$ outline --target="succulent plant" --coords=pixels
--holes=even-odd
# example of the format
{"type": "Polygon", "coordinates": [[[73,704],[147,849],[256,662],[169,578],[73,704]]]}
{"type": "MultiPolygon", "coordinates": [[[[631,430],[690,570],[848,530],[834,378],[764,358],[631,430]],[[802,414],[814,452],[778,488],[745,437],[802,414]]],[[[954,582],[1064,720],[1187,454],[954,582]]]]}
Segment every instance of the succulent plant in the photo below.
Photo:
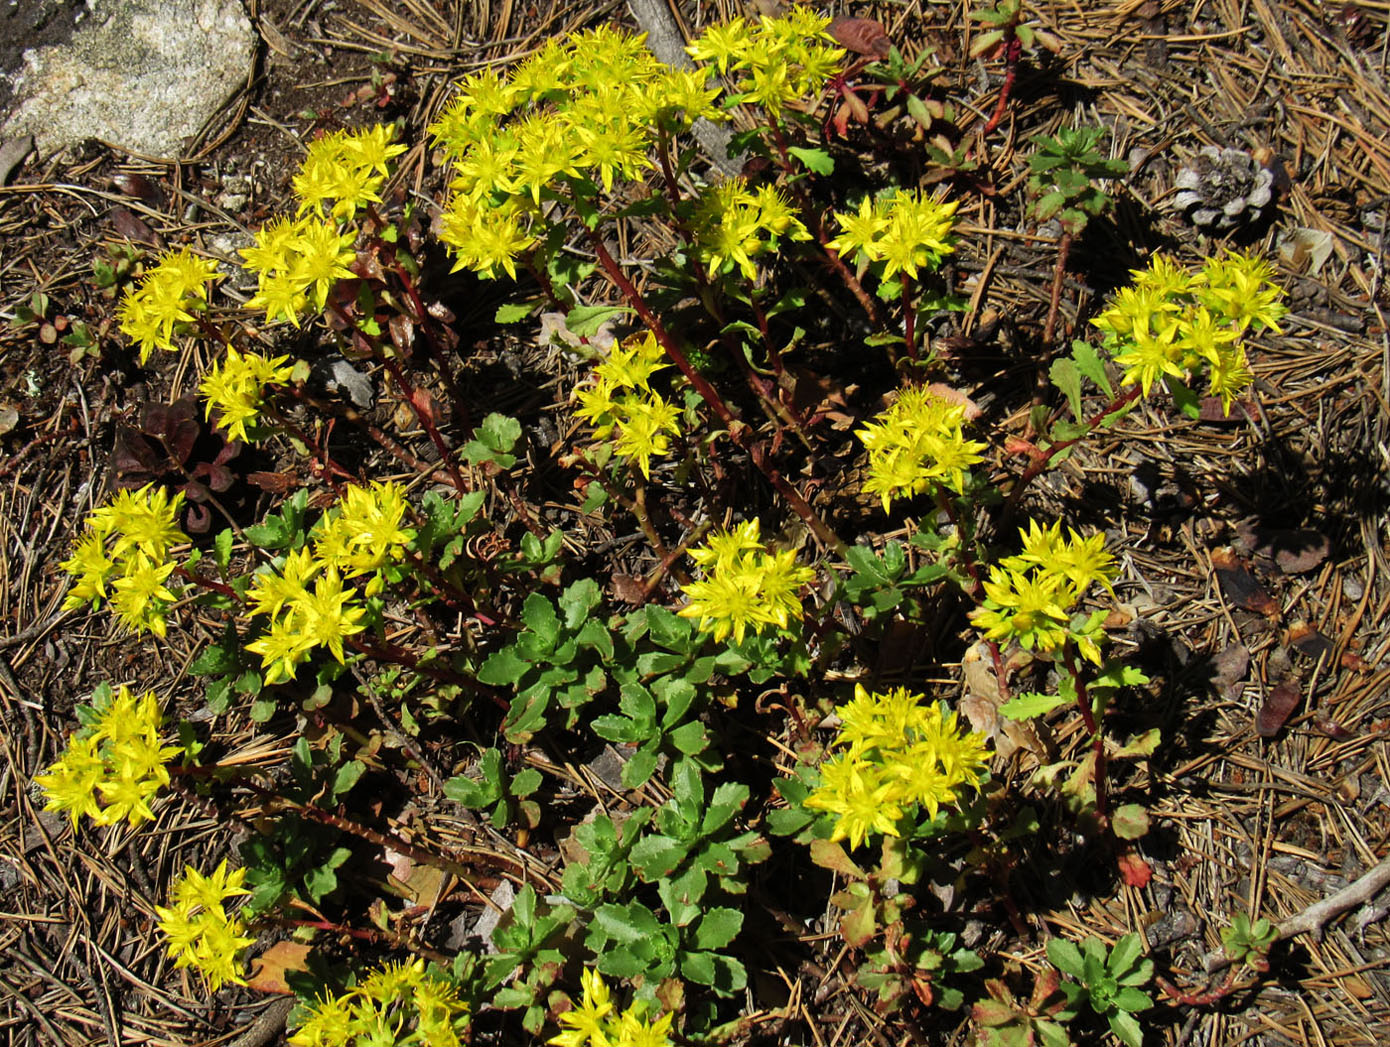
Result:
{"type": "Polygon", "coordinates": [[[1225,232],[1258,220],[1274,199],[1275,171],[1260,164],[1248,153],[1235,149],[1206,146],[1178,173],[1175,183],[1179,191],[1174,198],[1174,206],[1185,213],[1196,226],[1218,232],[1225,232]]]}

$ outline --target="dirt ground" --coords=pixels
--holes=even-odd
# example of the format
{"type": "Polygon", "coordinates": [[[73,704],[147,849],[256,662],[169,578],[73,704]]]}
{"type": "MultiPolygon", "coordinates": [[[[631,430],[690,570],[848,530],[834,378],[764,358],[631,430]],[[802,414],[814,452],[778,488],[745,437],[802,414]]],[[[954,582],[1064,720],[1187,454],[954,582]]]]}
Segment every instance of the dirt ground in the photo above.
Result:
{"type": "MultiPolygon", "coordinates": [[[[1390,856],[1390,559],[1390,339],[1385,320],[1385,228],[1390,219],[1390,10],[1384,3],[1251,0],[1044,2],[1032,6],[1063,43],[1059,55],[1024,63],[1008,114],[970,178],[953,180],[964,237],[949,276],[973,307],[940,322],[933,334],[959,345],[954,374],[1001,434],[1023,429],[1048,305],[1055,234],[1028,219],[1021,187],[1029,136],[1084,122],[1109,128],[1111,154],[1131,161],[1113,213],[1074,248],[1061,301],[1062,330],[1080,330],[1129,269],[1160,248],[1191,262],[1217,247],[1172,208],[1178,170],[1205,145],[1261,155],[1278,176],[1275,206],[1228,241],[1275,258],[1291,309],[1282,333],[1257,339],[1255,392],[1229,420],[1191,420],[1151,404],[1035,486],[1034,505],[1106,522],[1130,581],[1119,590],[1140,658],[1162,670],[1163,684],[1143,718],[1171,740],[1142,783],[1158,828],[1143,842],[1156,876],[1147,886],[1098,885],[1086,869],[1060,862],[1015,900],[1056,928],[1118,932],[1135,925],[1194,971],[1230,913],[1248,911],[1287,921],[1360,878],[1390,856]],[[1299,698],[1287,724],[1261,735],[1282,684],[1299,698]]],[[[119,633],[106,617],[59,610],[68,584],[61,570],[83,517],[111,486],[118,427],[136,420],[145,402],[188,393],[207,359],[140,368],[112,322],[112,299],[92,274],[114,244],[194,245],[225,252],[284,205],[303,145],[317,130],[403,117],[411,150],[401,159],[400,184],[425,201],[439,200],[444,181],[422,131],[459,74],[522,57],[547,36],[609,20],[632,24],[624,4],[430,0],[268,0],[250,10],[262,37],[259,78],[185,164],[133,164],[99,147],[24,166],[0,193],[0,901],[0,1029],[9,1044],[259,1044],[280,1042],[284,1021],[258,993],[229,991],[210,1001],[164,961],[151,926],[155,869],[230,853],[225,827],[190,802],[171,810],[153,830],[79,833],[46,813],[30,781],[60,753],[74,707],[101,679],[164,680],[189,712],[201,705],[187,666],[203,637],[196,630],[158,647],[119,633]],[[38,291],[52,302],[44,324],[17,318],[38,291]],[[84,327],[96,344],[89,353],[64,340],[84,327]]],[[[1216,1005],[1165,1008],[1147,1044],[1373,1045],[1390,1041],[1390,894],[1373,893],[1325,927],[1293,938],[1271,975],[1216,1005]]],[[[961,2],[830,4],[825,13],[878,18],[903,48],[937,47],[965,145],[973,142],[998,93],[1003,65],[966,56],[961,2]]],[[[787,973],[812,1004],[765,1043],[966,1043],[966,1028],[881,1027],[848,986],[817,980],[818,944],[807,941],[805,965],[787,973]]],[[[489,324],[488,291],[459,281],[451,304],[500,405],[541,426],[563,376],[501,367],[507,346],[489,324]]],[[[740,12],[732,0],[678,7],[688,29],[740,12]]],[[[910,673],[921,650],[887,652],[881,673],[910,673]]]]}

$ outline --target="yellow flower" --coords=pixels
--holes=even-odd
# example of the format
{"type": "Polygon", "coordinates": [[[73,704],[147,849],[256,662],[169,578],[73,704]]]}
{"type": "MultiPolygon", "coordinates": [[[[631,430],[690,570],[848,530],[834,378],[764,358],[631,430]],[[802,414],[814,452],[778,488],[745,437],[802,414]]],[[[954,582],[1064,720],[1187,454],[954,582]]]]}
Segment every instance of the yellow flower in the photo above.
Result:
{"type": "Polygon", "coordinates": [[[127,820],[132,826],[154,818],[149,802],[171,780],[166,764],[182,751],[181,747],[161,745],[159,735],[162,713],[153,691],[136,697],[124,684],[115,696],[103,685],[90,704],[77,710],[85,725],[70,738],[67,748],[57,762],[35,780],[47,793],[47,810],[67,811],[75,827],[82,814],[105,826],[127,820]]]}
{"type": "Polygon", "coordinates": [[[293,370],[285,355],[271,359],[250,351],[241,354],[230,344],[223,360],[210,371],[199,386],[206,401],[206,417],[211,418],[215,410],[218,415],[218,426],[233,440],[248,440],[245,425],[255,422],[261,412],[267,386],[288,384],[293,370]]]}
{"type": "Polygon", "coordinates": [[[987,447],[984,443],[966,439],[963,433],[965,406],[952,403],[922,387],[913,386],[900,391],[894,403],[855,433],[868,451],[868,479],[864,485],[864,492],[880,495],[885,512],[889,511],[893,497],[909,497],[942,487],[961,493],[965,487],[966,469],[983,460],[979,453],[987,447]]]}
{"type": "Polygon", "coordinates": [[[158,264],[146,273],[138,286],[127,290],[118,309],[119,326],[123,332],[136,341],[140,349],[139,361],[143,366],[154,348],[176,351],[172,340],[176,328],[194,321],[197,314],[207,309],[207,282],[221,279],[212,260],[197,258],[186,247],[163,256],[158,264]]]}
{"type": "Polygon", "coordinates": [[[702,549],[691,549],[691,557],[704,565],[704,578],[681,587],[691,602],[677,613],[697,619],[700,630],[712,633],[715,641],[720,643],[732,634],[735,643],[741,643],[750,627],[757,634],[770,625],[785,631],[793,619],[800,620],[803,613],[798,591],[816,578],[813,568],[797,565],[794,551],[773,553],[757,542],[759,530],[757,519],[748,522],[740,532],[716,532],[702,549]]]}
{"type": "Polygon", "coordinates": [[[238,917],[228,916],[225,907],[226,899],[250,893],[240,886],[245,874],[244,868],[228,874],[225,858],[211,877],[204,877],[191,866],[186,866],[184,874],[171,888],[171,907],[155,906],[161,929],[167,939],[167,951],[177,967],[193,967],[201,973],[210,991],[215,991],[226,983],[246,985],[237,956],[241,950],[254,943],[255,939],[244,934],[246,924],[238,917]]]}
{"type": "Polygon", "coordinates": [[[843,723],[830,748],[843,750],[820,764],[821,781],[804,801],[804,806],[837,815],[831,840],[847,839],[854,849],[874,834],[900,836],[899,824],[909,808],[919,806],[934,820],[941,806],[957,804],[964,789],[976,787],[983,778],[988,756],[983,735],[961,730],[955,713],[901,687],[885,693],[871,693],[857,684],[854,699],[836,709],[843,723]]]}

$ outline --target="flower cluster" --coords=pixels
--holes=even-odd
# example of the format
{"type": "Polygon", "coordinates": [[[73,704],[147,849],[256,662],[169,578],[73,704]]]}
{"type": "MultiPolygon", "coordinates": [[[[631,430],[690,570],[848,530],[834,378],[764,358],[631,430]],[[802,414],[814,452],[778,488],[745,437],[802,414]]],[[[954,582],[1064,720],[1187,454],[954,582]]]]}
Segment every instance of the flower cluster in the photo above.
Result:
{"type": "Polygon", "coordinates": [[[45,774],[34,778],[47,795],[46,810],[68,812],[74,826],[84,814],[100,825],[112,825],[126,819],[132,826],[154,818],[149,802],[171,780],[166,764],[182,751],[181,747],[161,745],[159,731],[163,715],[153,691],[136,696],[124,684],[114,696],[105,684],[95,694],[90,705],[80,706],[77,711],[83,725],[69,740],[66,750],[45,774]]]}
{"type": "Polygon", "coordinates": [[[863,198],[856,213],[836,213],[835,217],[841,229],[840,234],[827,245],[846,257],[852,255],[857,264],[882,263],[882,278],[887,279],[900,272],[915,280],[921,268],[932,272],[939,268],[945,256],[954,252],[954,214],[958,204],[923,195],[920,191],[899,188],[884,196],[863,198]]]}
{"type": "Polygon", "coordinates": [[[215,410],[218,416],[218,426],[233,440],[247,441],[246,424],[256,422],[263,406],[266,387],[270,385],[282,385],[289,382],[293,369],[284,355],[271,359],[251,351],[240,353],[229,344],[225,358],[210,370],[201,382],[200,389],[206,401],[206,416],[211,419],[215,410]]]}
{"type": "Polygon", "coordinates": [[[769,183],[751,191],[740,176],[703,189],[692,222],[697,250],[701,259],[715,276],[737,266],[744,277],[753,281],[758,275],[753,258],[776,250],[782,239],[808,240],[811,236],[779,189],[769,183]]]}
{"type": "Polygon", "coordinates": [[[868,477],[864,485],[865,493],[880,495],[886,513],[894,497],[910,497],[941,486],[960,493],[964,490],[967,467],[982,461],[980,453],[987,445],[965,438],[963,431],[966,408],[936,395],[924,387],[914,386],[901,390],[893,404],[855,433],[869,452],[868,477]]]}
{"type": "Polygon", "coordinates": [[[336,223],[313,213],[293,218],[276,218],[255,234],[256,246],[240,250],[247,269],[258,275],[258,291],[247,303],[253,308],[264,309],[269,323],[282,318],[298,326],[300,313],[311,303],[316,310],[323,310],[333,283],[353,275],[348,267],[355,259],[355,229],[341,231],[336,223]]]}
{"type": "Polygon", "coordinates": [[[388,964],[372,972],[361,983],[337,995],[326,995],[308,1009],[307,1018],[287,1042],[293,1047],[346,1047],[356,1044],[384,1047],[458,1047],[469,1024],[468,1008],[452,984],[427,972],[423,960],[417,959],[409,963],[388,964]]]}
{"type": "Polygon", "coordinates": [[[407,509],[404,488],[394,483],[374,483],[369,486],[349,485],[338,505],[324,515],[316,527],[312,546],[294,550],[254,575],[247,596],[249,613],[269,618],[269,630],[245,649],[261,655],[267,684],[291,680],[316,647],[325,647],[338,662],[344,662],[344,641],[366,629],[366,609],[354,588],[344,584],[351,579],[372,574],[364,590],[368,596],[379,592],[385,580],[380,570],[401,557],[415,532],[402,526],[407,509]]]}
{"type": "Polygon", "coordinates": [[[155,906],[161,930],[167,939],[167,951],[177,967],[193,967],[202,974],[210,991],[215,991],[225,983],[245,985],[237,959],[238,952],[256,941],[245,935],[245,924],[239,917],[229,915],[224,904],[228,898],[250,894],[241,885],[246,873],[244,868],[228,873],[225,858],[212,875],[205,877],[189,865],[170,889],[171,907],[155,906]]]}
{"type": "Polygon", "coordinates": [[[567,1028],[547,1041],[549,1047],[671,1047],[670,1030],[673,1016],[670,1012],[653,1020],[648,1018],[645,1006],[639,1001],[618,1014],[614,1008],[609,989],[598,972],[586,969],[580,973],[584,997],[579,1005],[559,1016],[559,1022],[567,1028]]]}
{"type": "Polygon", "coordinates": [[[198,313],[206,310],[208,302],[208,282],[222,279],[213,260],[195,257],[186,247],[163,256],[157,265],[146,273],[137,286],[127,289],[117,311],[120,329],[137,343],[140,350],[139,361],[143,365],[155,348],[176,352],[173,338],[176,328],[194,321],[198,313]]]}
{"type": "Polygon", "coordinates": [[[1100,533],[1084,539],[1074,529],[1064,538],[1059,521],[1046,530],[1031,520],[1027,529],[1020,529],[1023,546],[1021,553],[1004,558],[990,568],[982,608],[972,613],[972,621],[991,640],[1017,641],[1025,649],[1053,652],[1072,640],[1080,654],[1097,665],[1102,661],[1099,646],[1105,611],[1096,612],[1074,625],[1070,614],[1093,582],[1110,590],[1115,571],[1113,556],[1104,549],[1104,535],[1100,533]]]}
{"type": "Polygon", "coordinates": [[[184,500],[182,491],[170,498],[166,490],[151,484],[134,491],[119,491],[108,504],[91,512],[72,556],[60,566],[77,579],[64,602],[64,609],[73,609],[90,603],[94,610],[110,592],[109,599],[121,622],[136,632],[150,631],[163,639],[167,630],[165,614],[176,597],[164,584],[177,566],[169,559],[170,547],[189,540],[175,522],[184,500]]]}
{"type": "Polygon", "coordinates": [[[504,78],[489,69],[461,79],[454,98],[429,130],[453,166],[450,196],[440,220],[440,238],[453,251],[457,265],[491,279],[500,270],[514,278],[517,259],[548,231],[544,211],[554,200],[611,191],[615,178],[638,181],[653,164],[650,152],[661,137],[687,130],[696,118],[721,116],[714,103],[718,90],[706,87],[697,71],[672,69],[655,58],[639,38],[607,26],[549,42],[504,78]]]}
{"type": "Polygon", "coordinates": [[[872,833],[900,836],[899,824],[911,807],[921,806],[933,820],[941,806],[956,803],[964,789],[980,784],[987,759],[983,735],[959,729],[957,714],[901,687],[879,695],[857,685],[854,699],[836,709],[842,725],[833,745],[847,747],[820,765],[821,782],[804,801],[805,806],[825,810],[837,816],[831,840],[847,839],[855,849],[872,833]]]}
{"type": "Polygon", "coordinates": [[[740,17],[709,29],[686,49],[691,56],[721,76],[736,76],[735,95],[737,101],[759,105],[775,118],[787,107],[820,91],[827,80],[841,70],[845,52],[836,46],[828,30],[831,20],[801,6],[796,6],[779,18],[763,16],[755,23],[740,17]]]}
{"type": "Polygon", "coordinates": [[[594,382],[576,391],[575,396],[580,406],[575,413],[595,427],[595,439],[604,440],[615,435],[615,450],[627,460],[637,463],[644,477],[650,477],[650,458],[668,453],[670,437],[679,434],[679,409],[651,388],[650,379],[654,373],[666,367],[663,350],[650,332],[642,332],[614,347],[608,357],[594,368],[594,382]]]}
{"type": "Polygon", "coordinates": [[[340,221],[351,220],[359,209],[381,200],[379,192],[389,173],[389,160],[405,151],[405,146],[394,142],[395,127],[380,124],[354,132],[338,131],[324,134],[310,144],[300,169],[293,180],[293,190],[300,200],[300,212],[311,210],[321,215],[327,204],[330,216],[340,221]]]}
{"type": "Polygon", "coordinates": [[[1124,370],[1123,385],[1139,384],[1146,397],[1157,380],[1166,375],[1181,381],[1205,369],[1208,375],[1209,395],[1221,398],[1224,412],[1252,380],[1242,337],[1250,330],[1269,329],[1279,334],[1278,322],[1287,311],[1280,301],[1284,293],[1272,280],[1274,270],[1268,263],[1246,255],[1233,253],[1207,260],[1200,272],[1190,272],[1162,254],[1155,255],[1146,269],[1132,271],[1133,283],[1117,293],[1108,308],[1091,322],[1101,330],[1112,357],[1124,370]]]}
{"type": "Polygon", "coordinates": [[[771,552],[760,541],[760,521],[756,518],[713,534],[702,547],[693,548],[688,553],[702,569],[704,578],[681,587],[691,602],[678,612],[683,617],[698,618],[699,629],[712,633],[716,642],[721,642],[732,633],[735,643],[742,643],[748,627],[758,634],[769,625],[785,631],[792,619],[800,620],[803,608],[797,591],[816,577],[812,568],[797,564],[795,550],[771,552]]]}

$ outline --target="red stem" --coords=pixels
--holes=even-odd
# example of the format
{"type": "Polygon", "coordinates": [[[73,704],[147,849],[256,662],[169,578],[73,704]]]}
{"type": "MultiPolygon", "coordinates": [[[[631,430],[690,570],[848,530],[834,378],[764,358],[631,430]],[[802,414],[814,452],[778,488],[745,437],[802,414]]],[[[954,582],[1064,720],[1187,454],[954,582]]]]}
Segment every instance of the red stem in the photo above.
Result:
{"type": "Polygon", "coordinates": [[[994,112],[982,131],[982,135],[987,135],[998,127],[1003,118],[1016,77],[1018,65],[1022,51],[1022,43],[1015,34],[1013,25],[1005,28],[1006,38],[1004,48],[1006,67],[1005,76],[994,112]]]}
{"type": "Polygon", "coordinates": [[[668,356],[724,424],[732,440],[749,455],[753,463],[804,521],[822,544],[836,550],[844,550],[845,544],[815,512],[803,496],[768,462],[765,444],[750,437],[750,429],[739,419],[717,391],[694,367],[608,251],[597,230],[590,230],[590,240],[601,266],[652,333],[668,356]]]}

